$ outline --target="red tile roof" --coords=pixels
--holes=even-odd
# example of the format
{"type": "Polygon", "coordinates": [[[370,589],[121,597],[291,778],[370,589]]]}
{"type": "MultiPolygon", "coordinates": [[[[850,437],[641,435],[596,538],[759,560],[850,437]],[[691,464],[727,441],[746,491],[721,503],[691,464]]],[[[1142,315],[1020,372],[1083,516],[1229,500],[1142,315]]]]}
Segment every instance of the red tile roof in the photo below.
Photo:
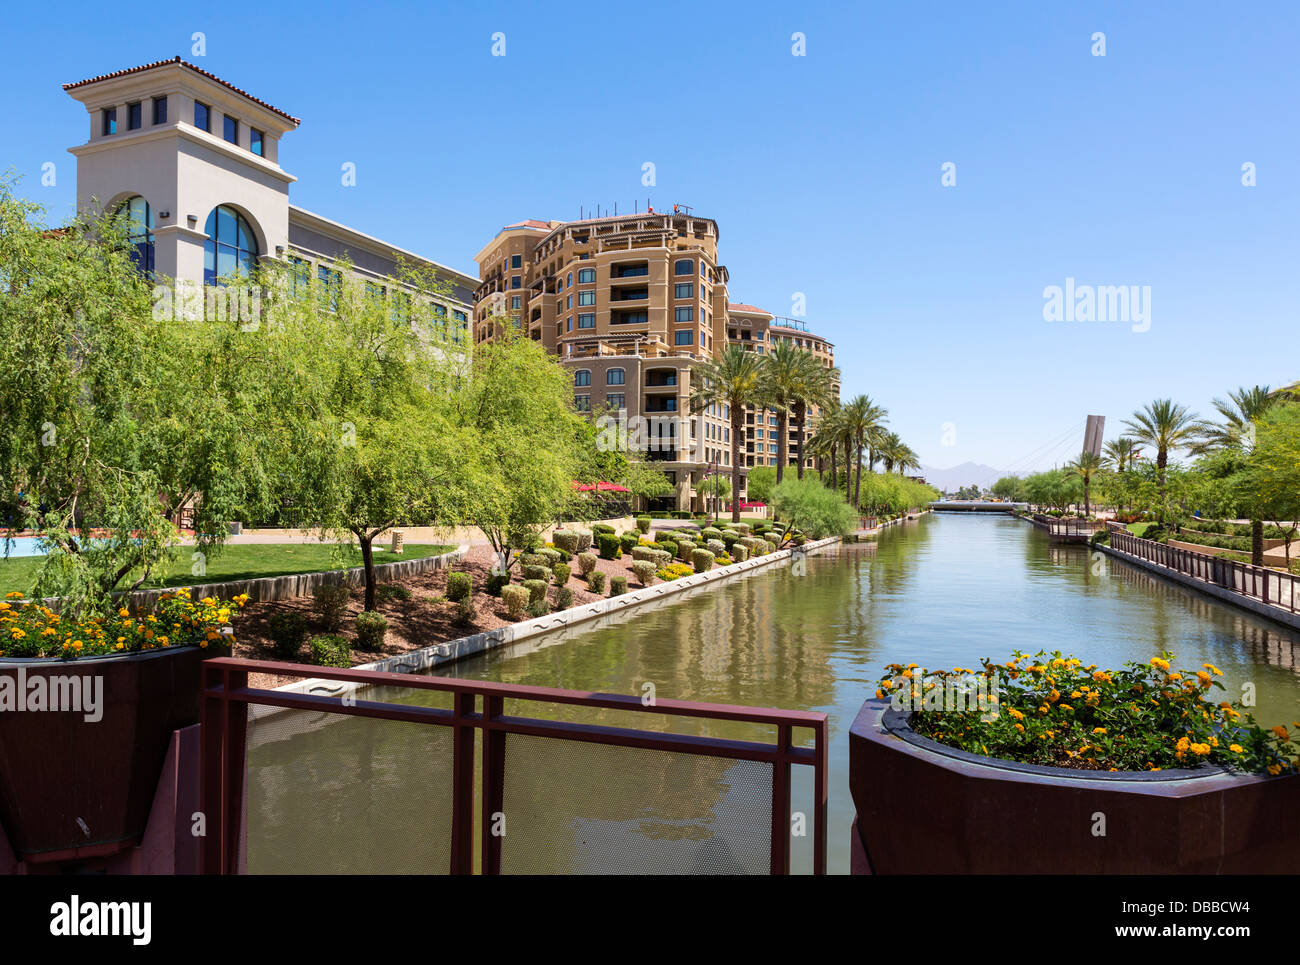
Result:
{"type": "Polygon", "coordinates": [[[550,226],[549,222],[532,219],[528,219],[517,223],[506,226],[504,230],[507,230],[524,227],[540,229],[545,230],[549,230],[550,226]]]}
{"type": "Polygon", "coordinates": [[[300,124],[300,119],[296,118],[205,70],[182,60],[179,55],[171,59],[155,62],[94,77],[63,85],[66,92],[86,85],[130,75],[165,66],[178,65],[189,69],[208,79],[216,82],[234,92],[290,121],[296,126],[300,124]]]}
{"type": "Polygon", "coordinates": [[[772,313],[752,305],[740,303],[728,303],[728,310],[740,313],[757,314],[772,315],[772,313]]]}

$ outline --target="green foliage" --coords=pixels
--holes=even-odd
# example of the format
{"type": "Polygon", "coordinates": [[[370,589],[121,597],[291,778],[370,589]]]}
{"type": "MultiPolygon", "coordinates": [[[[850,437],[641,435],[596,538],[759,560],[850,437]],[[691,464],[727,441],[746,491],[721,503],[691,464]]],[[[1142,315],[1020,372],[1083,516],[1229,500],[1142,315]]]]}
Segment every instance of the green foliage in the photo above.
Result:
{"type": "Polygon", "coordinates": [[[776,468],[769,466],[755,466],[749,470],[747,490],[748,500],[752,502],[770,503],[772,491],[776,484],[776,468]]]}
{"type": "Polygon", "coordinates": [[[695,572],[700,573],[705,572],[712,568],[715,558],[714,554],[705,549],[697,549],[692,551],[690,561],[695,572]]]}
{"type": "Polygon", "coordinates": [[[530,601],[527,607],[527,613],[530,618],[538,618],[546,615],[551,612],[551,607],[544,594],[540,599],[534,599],[530,601]]]}
{"type": "Polygon", "coordinates": [[[399,583],[386,582],[378,585],[376,589],[376,598],[378,603],[386,603],[396,600],[411,600],[412,594],[409,588],[399,583]]]}
{"type": "Polygon", "coordinates": [[[638,582],[643,586],[648,586],[653,582],[657,568],[655,564],[652,560],[638,560],[632,564],[632,570],[638,582]]]}
{"type": "Polygon", "coordinates": [[[545,599],[547,588],[549,584],[547,580],[539,579],[524,579],[520,585],[529,591],[530,599],[530,604],[545,599]]]}
{"type": "Polygon", "coordinates": [[[579,572],[584,577],[588,576],[595,568],[597,564],[597,556],[589,552],[579,553],[577,559],[579,572]]]}
{"type": "Polygon", "coordinates": [[[356,626],[357,650],[373,652],[382,649],[388,626],[388,621],[383,615],[373,611],[363,611],[357,615],[356,626]]]}
{"type": "Polygon", "coordinates": [[[548,583],[552,574],[550,569],[546,566],[542,565],[529,565],[523,567],[522,572],[525,583],[532,581],[540,581],[544,583],[548,583]]]}
{"type": "Polygon", "coordinates": [[[626,594],[628,581],[626,576],[621,575],[617,575],[610,578],[610,597],[626,594]]]}
{"type": "Polygon", "coordinates": [[[486,580],[485,589],[488,594],[495,597],[501,597],[503,589],[509,584],[510,578],[508,574],[496,573],[491,573],[486,580]]]}
{"type": "Polygon", "coordinates": [[[459,571],[448,572],[446,595],[448,599],[454,602],[462,601],[471,597],[473,589],[471,573],[459,571]]]}
{"type": "Polygon", "coordinates": [[[555,592],[555,610],[564,610],[570,608],[574,605],[574,591],[570,588],[566,586],[558,586],[555,592]]]}
{"type": "Polygon", "coordinates": [[[309,647],[310,653],[310,661],[313,665],[338,668],[349,668],[351,664],[351,643],[346,637],[335,634],[324,634],[312,637],[309,647]]]}
{"type": "Polygon", "coordinates": [[[601,559],[614,560],[621,558],[622,553],[620,539],[612,533],[598,532],[595,537],[601,559]]]}
{"type": "Polygon", "coordinates": [[[307,622],[303,615],[295,611],[277,611],[271,615],[268,621],[268,635],[271,639],[274,652],[277,658],[283,660],[292,660],[296,658],[307,635],[307,622]]]}
{"type": "Polygon", "coordinates": [[[348,604],[350,591],[348,586],[343,584],[323,584],[313,588],[314,609],[318,619],[324,628],[332,634],[341,628],[344,615],[348,604]]]}
{"type": "Polygon", "coordinates": [[[857,525],[857,515],[836,491],[828,488],[815,478],[809,477],[802,480],[788,477],[772,490],[772,504],[781,517],[793,525],[797,525],[817,539],[854,532],[857,525]]]}
{"type": "Polygon", "coordinates": [[[625,553],[630,553],[633,549],[639,545],[639,536],[635,533],[624,533],[619,536],[619,541],[620,549],[625,553]]]}
{"type": "Polygon", "coordinates": [[[593,570],[586,575],[588,586],[591,592],[598,594],[602,592],[605,586],[606,579],[606,575],[603,571],[597,570],[593,570]]]}
{"type": "Polygon", "coordinates": [[[649,534],[652,524],[651,518],[647,516],[636,517],[635,523],[637,528],[641,534],[649,534]]]}
{"type": "Polygon", "coordinates": [[[561,587],[565,586],[569,580],[572,572],[571,567],[566,563],[557,563],[552,569],[555,584],[561,587]]]}
{"type": "Polygon", "coordinates": [[[531,597],[530,590],[526,587],[514,585],[507,585],[502,587],[500,595],[510,617],[517,620],[523,617],[531,597]]]}

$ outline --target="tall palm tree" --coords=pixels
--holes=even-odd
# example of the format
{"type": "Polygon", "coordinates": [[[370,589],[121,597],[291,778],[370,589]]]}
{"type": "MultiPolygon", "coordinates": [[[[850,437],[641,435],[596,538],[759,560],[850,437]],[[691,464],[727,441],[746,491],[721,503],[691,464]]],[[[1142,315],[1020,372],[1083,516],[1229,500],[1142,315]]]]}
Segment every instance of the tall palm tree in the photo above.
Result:
{"type": "Polygon", "coordinates": [[[919,467],[919,461],[916,453],[904,443],[897,433],[890,431],[882,434],[878,455],[884,464],[886,472],[892,472],[896,469],[901,473],[905,472],[907,468],[919,467]]]}
{"type": "Polygon", "coordinates": [[[860,485],[864,450],[876,447],[879,443],[882,426],[887,416],[887,410],[875,404],[867,395],[857,395],[843,408],[846,435],[852,442],[856,467],[852,502],[855,507],[860,504],[860,485]]]}
{"type": "Polygon", "coordinates": [[[1157,453],[1157,478],[1160,495],[1164,496],[1169,451],[1194,442],[1201,434],[1197,417],[1183,406],[1176,404],[1170,399],[1157,399],[1135,413],[1132,418],[1124,422],[1134,440],[1154,448],[1157,453]]]}
{"type": "Polygon", "coordinates": [[[838,490],[838,463],[837,458],[843,435],[841,409],[837,399],[829,399],[822,408],[822,412],[816,423],[809,451],[815,451],[821,460],[828,460],[830,465],[831,487],[838,490]]]}
{"type": "Polygon", "coordinates": [[[1090,506],[1090,487],[1093,475],[1102,468],[1102,458],[1089,450],[1083,450],[1078,457],[1064,467],[1066,476],[1071,477],[1077,477],[1082,480],[1084,491],[1084,517],[1091,517],[1090,506]]]}
{"type": "MultiPolygon", "coordinates": [[[[1230,393],[1228,401],[1217,397],[1212,403],[1222,418],[1222,423],[1205,420],[1199,423],[1201,437],[1193,448],[1193,452],[1206,453],[1218,451],[1234,451],[1246,456],[1253,448],[1255,422],[1282,399],[1282,395],[1270,392],[1269,387],[1257,385],[1251,388],[1241,387],[1230,393]]],[[[1249,509],[1251,520],[1251,562],[1255,565],[1263,566],[1263,521],[1257,509],[1252,505],[1249,509]]]]}
{"type": "Polygon", "coordinates": [[[814,354],[806,350],[802,350],[805,359],[801,369],[801,377],[794,397],[793,414],[798,451],[797,478],[803,479],[807,455],[805,448],[807,441],[806,423],[809,406],[816,406],[824,410],[827,405],[837,397],[838,370],[826,366],[819,361],[814,354]]]}
{"type": "Polygon", "coordinates": [[[1122,436],[1103,445],[1103,453],[1117,472],[1123,472],[1134,467],[1136,459],[1140,457],[1140,446],[1137,441],[1128,437],[1122,436]]]}
{"type": "Polygon", "coordinates": [[[746,351],[739,345],[730,345],[717,358],[694,366],[691,371],[690,409],[695,414],[716,403],[728,408],[730,423],[731,489],[732,521],[738,523],[740,519],[739,495],[741,487],[740,449],[744,434],[744,408],[755,403],[760,398],[760,355],[746,351]]]}
{"type": "Polygon", "coordinates": [[[760,393],[764,405],[774,410],[778,417],[778,454],[775,480],[780,484],[789,459],[789,426],[792,415],[800,432],[800,446],[799,471],[802,478],[802,427],[810,394],[822,396],[819,379],[825,371],[810,351],[796,347],[791,340],[782,340],[773,344],[769,352],[763,358],[760,375],[760,393]]]}

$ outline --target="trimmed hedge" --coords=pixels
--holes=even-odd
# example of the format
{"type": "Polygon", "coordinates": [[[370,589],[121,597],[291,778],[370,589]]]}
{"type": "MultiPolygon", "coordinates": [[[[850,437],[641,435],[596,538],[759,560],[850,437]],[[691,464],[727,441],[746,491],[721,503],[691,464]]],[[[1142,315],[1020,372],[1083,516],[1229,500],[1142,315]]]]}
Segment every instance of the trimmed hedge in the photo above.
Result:
{"type": "Polygon", "coordinates": [[[625,553],[630,552],[639,545],[639,535],[636,533],[624,533],[619,536],[619,542],[621,550],[625,553]]]}
{"type": "Polygon", "coordinates": [[[548,566],[542,565],[529,565],[522,568],[523,582],[536,581],[541,581],[548,584],[551,576],[551,570],[548,566]]]}
{"type": "Polygon", "coordinates": [[[272,641],[274,651],[277,657],[288,660],[296,657],[307,635],[307,622],[302,614],[291,611],[279,611],[272,614],[268,621],[268,634],[272,641]]]}
{"type": "Polygon", "coordinates": [[[638,560],[632,564],[632,570],[638,582],[643,586],[649,586],[654,581],[656,571],[659,567],[653,561],[647,560],[638,560]]]}
{"type": "Polygon", "coordinates": [[[646,534],[650,531],[652,524],[651,518],[647,516],[636,517],[635,523],[636,527],[641,534],[646,534]]]}
{"type": "Polygon", "coordinates": [[[310,662],[314,665],[326,667],[345,668],[351,668],[351,643],[346,637],[336,634],[323,634],[312,638],[309,645],[310,655],[310,662]]]}
{"type": "Polygon", "coordinates": [[[332,633],[340,629],[347,607],[350,593],[348,586],[339,584],[319,585],[313,589],[314,609],[325,630],[332,633]]]}
{"type": "Polygon", "coordinates": [[[514,619],[522,618],[530,599],[530,593],[528,589],[522,586],[514,585],[507,585],[502,588],[500,595],[509,615],[514,619]]]}
{"type": "Polygon", "coordinates": [[[446,595],[449,600],[456,602],[470,598],[472,594],[472,576],[466,572],[455,571],[448,573],[446,595]]]}
{"type": "Polygon", "coordinates": [[[570,588],[566,586],[560,586],[557,590],[555,596],[555,610],[561,610],[568,609],[574,605],[574,591],[570,588]]]}
{"type": "Polygon", "coordinates": [[[713,566],[715,558],[713,553],[702,549],[697,549],[692,551],[690,561],[696,573],[702,573],[708,571],[713,566]]]}
{"type": "Polygon", "coordinates": [[[521,586],[529,591],[530,599],[530,605],[540,600],[544,601],[549,581],[541,579],[526,579],[521,582],[521,586]]]}
{"type": "Polygon", "coordinates": [[[561,562],[552,567],[552,572],[555,584],[561,587],[565,586],[569,580],[572,572],[571,566],[567,563],[561,562]]]}
{"type": "Polygon", "coordinates": [[[584,552],[579,554],[577,558],[579,572],[584,578],[595,569],[597,561],[596,555],[588,552],[584,552]]]}
{"type": "Polygon", "coordinates": [[[622,548],[618,537],[610,533],[603,533],[596,534],[596,541],[601,559],[616,560],[622,556],[622,548]]]}
{"type": "Polygon", "coordinates": [[[510,583],[510,578],[508,574],[491,573],[488,577],[485,585],[485,589],[488,594],[495,597],[501,597],[503,589],[510,583]]]}
{"type": "Polygon", "coordinates": [[[610,591],[609,596],[612,597],[625,594],[627,590],[628,581],[626,576],[620,575],[615,575],[610,580],[610,591]]]}
{"type": "Polygon", "coordinates": [[[603,571],[597,570],[592,570],[587,576],[587,581],[589,589],[594,593],[600,594],[605,587],[606,575],[603,571]]]}

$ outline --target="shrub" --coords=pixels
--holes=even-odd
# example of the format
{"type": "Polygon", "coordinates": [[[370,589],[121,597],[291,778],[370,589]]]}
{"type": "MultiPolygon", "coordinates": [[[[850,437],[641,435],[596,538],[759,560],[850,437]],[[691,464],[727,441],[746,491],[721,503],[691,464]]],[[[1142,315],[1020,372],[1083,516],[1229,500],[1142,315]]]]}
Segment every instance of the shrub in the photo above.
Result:
{"type": "Polygon", "coordinates": [[[706,544],[706,549],[716,557],[723,555],[726,551],[726,546],[722,540],[716,539],[709,539],[706,544]]]}
{"type": "Polygon", "coordinates": [[[634,561],[650,561],[654,559],[654,554],[659,551],[653,547],[641,546],[637,546],[632,549],[631,554],[634,561]]]}
{"type": "Polygon", "coordinates": [[[506,607],[508,613],[512,619],[520,619],[524,614],[530,599],[530,594],[528,589],[522,586],[514,585],[506,585],[501,590],[500,596],[506,607]]]}
{"type": "Polygon", "coordinates": [[[345,636],[334,634],[325,634],[315,636],[311,639],[309,647],[310,653],[310,662],[314,665],[326,667],[347,668],[351,667],[351,643],[345,636]]]}
{"type": "Polygon", "coordinates": [[[314,607],[317,616],[325,629],[329,632],[334,632],[341,628],[349,597],[349,587],[340,584],[318,586],[313,589],[314,607]]]}
{"type": "Polygon", "coordinates": [[[363,611],[356,616],[357,649],[364,651],[376,651],[382,649],[388,626],[388,621],[383,615],[373,611],[363,611]]]}
{"type": "Polygon", "coordinates": [[[649,533],[652,525],[652,521],[650,517],[646,516],[636,517],[635,523],[636,527],[640,533],[645,534],[649,533]]]}
{"type": "Polygon", "coordinates": [[[617,560],[622,556],[622,550],[618,537],[610,533],[597,533],[596,540],[600,557],[609,560],[617,560]]]}
{"type": "Polygon", "coordinates": [[[508,574],[491,573],[488,577],[485,585],[485,589],[488,594],[495,597],[501,597],[503,589],[510,583],[510,578],[508,574]]]}
{"type": "Polygon", "coordinates": [[[557,529],[553,535],[553,541],[556,547],[571,554],[575,554],[579,552],[578,547],[578,532],[574,530],[561,530],[557,529]]]}
{"type": "Polygon", "coordinates": [[[475,608],[473,602],[472,597],[467,597],[454,603],[454,618],[456,623],[463,625],[471,624],[476,614],[475,608]]]}
{"type": "Polygon", "coordinates": [[[597,537],[602,534],[612,535],[616,533],[616,528],[612,525],[604,523],[597,523],[592,525],[591,530],[593,535],[597,537]]]}
{"type": "Polygon", "coordinates": [[[626,594],[628,581],[626,576],[622,575],[617,575],[610,578],[610,590],[609,594],[611,597],[626,594]]]}
{"type": "Polygon", "coordinates": [[[272,614],[268,621],[268,634],[271,638],[275,655],[281,659],[288,660],[296,657],[307,634],[307,621],[300,613],[289,611],[281,611],[272,614]]]}
{"type": "Polygon", "coordinates": [[[671,564],[657,571],[656,575],[662,581],[666,582],[675,580],[694,573],[693,568],[685,563],[671,563],[671,564]]]}
{"type": "Polygon", "coordinates": [[[800,530],[816,539],[845,535],[856,530],[858,514],[836,490],[829,488],[816,478],[810,476],[800,480],[795,477],[787,477],[772,490],[771,503],[782,517],[796,522],[800,530]]]}
{"type": "Polygon", "coordinates": [[[457,602],[470,598],[472,594],[472,576],[466,572],[455,571],[448,574],[446,595],[449,600],[457,602]]]}
{"type": "Polygon", "coordinates": [[[639,545],[639,536],[635,533],[626,533],[619,536],[619,541],[620,547],[623,552],[630,552],[639,545]]]}
{"type": "Polygon", "coordinates": [[[657,569],[662,568],[670,563],[674,554],[664,550],[654,550],[651,560],[657,569]]]}
{"type": "Polygon", "coordinates": [[[527,607],[527,613],[530,618],[536,618],[544,616],[551,612],[551,607],[544,595],[541,599],[531,601],[527,607]]]}
{"type": "Polygon", "coordinates": [[[552,572],[555,584],[561,587],[565,586],[569,580],[572,572],[572,569],[569,564],[561,562],[556,564],[552,567],[552,572]]]}
{"type": "Polygon", "coordinates": [[[750,550],[745,546],[737,543],[731,547],[731,556],[735,562],[744,562],[748,560],[750,555],[750,550]]]}
{"type": "Polygon", "coordinates": [[[741,536],[748,536],[752,530],[749,523],[739,523],[733,524],[733,530],[741,536]]]}
{"type": "Polygon", "coordinates": [[[778,544],[774,541],[769,540],[765,542],[765,553],[775,553],[778,549],[778,544]]]}
{"type": "Polygon", "coordinates": [[[721,540],[726,548],[730,549],[741,536],[733,530],[724,530],[722,534],[721,540]]]}
{"type": "Polygon", "coordinates": [[[689,540],[682,540],[678,545],[678,558],[683,562],[689,562],[691,558],[691,554],[696,548],[695,544],[689,540]]]}
{"type": "Polygon", "coordinates": [[[712,567],[715,559],[714,554],[707,550],[697,549],[692,552],[691,557],[691,563],[695,572],[700,573],[707,571],[712,567]]]}
{"type": "Polygon", "coordinates": [[[632,564],[632,570],[638,582],[643,586],[649,586],[653,582],[657,568],[654,562],[638,560],[632,564]]]}
{"type": "Polygon", "coordinates": [[[549,566],[546,557],[539,553],[529,553],[523,553],[518,556],[518,559],[521,569],[530,566],[549,566]]]}
{"type": "Polygon", "coordinates": [[[599,594],[603,591],[606,579],[606,574],[599,570],[592,570],[587,576],[587,580],[588,586],[591,592],[599,594]]]}
{"type": "Polygon", "coordinates": [[[561,610],[568,609],[574,605],[574,591],[570,588],[566,586],[561,586],[557,588],[555,595],[555,610],[561,610]]]}
{"type": "Polygon", "coordinates": [[[585,552],[578,555],[577,560],[580,574],[585,577],[596,568],[597,558],[595,554],[585,552]]]}
{"type": "Polygon", "coordinates": [[[658,548],[665,552],[672,558],[676,556],[680,545],[675,541],[671,540],[664,540],[657,544],[658,548]]]}
{"type": "Polygon", "coordinates": [[[376,589],[376,599],[378,603],[386,603],[396,600],[410,600],[412,595],[410,589],[399,583],[387,582],[378,585],[376,589]]]}
{"type": "Polygon", "coordinates": [[[539,579],[528,579],[523,581],[520,585],[529,591],[530,604],[545,599],[546,592],[548,585],[548,581],[539,579]]]}
{"type": "Polygon", "coordinates": [[[721,539],[722,531],[715,527],[706,527],[701,530],[700,535],[701,539],[705,541],[721,539]]]}
{"type": "Polygon", "coordinates": [[[1106,530],[1101,530],[1094,532],[1090,538],[1090,544],[1094,546],[1109,542],[1109,532],[1106,530]]]}
{"type": "Polygon", "coordinates": [[[587,530],[576,530],[578,536],[577,553],[587,552],[592,546],[594,537],[592,532],[587,530]]]}
{"type": "Polygon", "coordinates": [[[559,550],[552,548],[547,548],[540,551],[540,555],[546,558],[544,565],[548,567],[552,567],[557,563],[561,562],[563,558],[559,550]]]}
{"type": "Polygon", "coordinates": [[[531,565],[523,567],[522,573],[523,577],[523,582],[536,581],[541,581],[548,584],[552,574],[550,568],[544,565],[531,565]]]}

